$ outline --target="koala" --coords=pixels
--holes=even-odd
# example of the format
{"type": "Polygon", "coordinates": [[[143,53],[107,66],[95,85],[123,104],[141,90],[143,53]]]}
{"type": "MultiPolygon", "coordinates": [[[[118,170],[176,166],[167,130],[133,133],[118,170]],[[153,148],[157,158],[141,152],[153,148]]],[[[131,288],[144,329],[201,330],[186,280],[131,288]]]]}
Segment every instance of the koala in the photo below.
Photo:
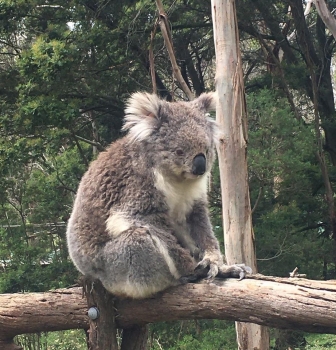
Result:
{"type": "Polygon", "coordinates": [[[207,187],[209,174],[215,158],[215,145],[218,138],[218,129],[215,121],[211,119],[208,112],[215,109],[216,102],[215,93],[203,94],[191,102],[168,102],[155,95],[146,93],[135,93],[129,99],[126,106],[123,130],[128,132],[124,137],[113,143],[93,161],[81,180],[67,228],[67,241],[70,256],[78,270],[83,274],[99,280],[109,292],[119,297],[146,298],[171,286],[205,277],[211,280],[216,276],[225,277],[232,276],[242,278],[252,270],[244,265],[225,265],[217,240],[214,235],[209,216],[207,198],[207,187]]]}

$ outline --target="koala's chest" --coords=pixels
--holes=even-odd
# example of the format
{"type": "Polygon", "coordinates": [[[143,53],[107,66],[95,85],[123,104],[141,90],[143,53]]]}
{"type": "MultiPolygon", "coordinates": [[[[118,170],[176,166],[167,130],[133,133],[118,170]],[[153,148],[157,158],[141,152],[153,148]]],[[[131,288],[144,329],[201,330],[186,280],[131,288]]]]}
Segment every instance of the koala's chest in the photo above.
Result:
{"type": "Polygon", "coordinates": [[[187,222],[187,216],[192,212],[195,202],[205,196],[207,188],[207,177],[201,178],[194,181],[176,182],[171,182],[166,179],[159,173],[155,173],[155,186],[163,196],[168,208],[168,213],[170,217],[170,223],[173,229],[175,235],[181,245],[190,251],[191,255],[194,256],[198,249],[197,245],[192,238],[190,228],[187,222]]]}
{"type": "Polygon", "coordinates": [[[198,179],[194,181],[177,182],[173,182],[169,181],[163,177],[161,173],[155,173],[155,186],[162,194],[169,210],[169,214],[171,218],[175,224],[185,224],[187,215],[192,212],[195,201],[196,201],[202,198],[206,195],[207,183],[207,179],[206,177],[198,179]]]}
{"type": "Polygon", "coordinates": [[[172,220],[177,224],[181,223],[181,224],[186,222],[187,214],[191,213],[194,203],[198,198],[196,197],[190,196],[190,193],[176,192],[171,191],[168,193],[166,193],[165,198],[167,205],[169,209],[169,214],[172,220]]]}

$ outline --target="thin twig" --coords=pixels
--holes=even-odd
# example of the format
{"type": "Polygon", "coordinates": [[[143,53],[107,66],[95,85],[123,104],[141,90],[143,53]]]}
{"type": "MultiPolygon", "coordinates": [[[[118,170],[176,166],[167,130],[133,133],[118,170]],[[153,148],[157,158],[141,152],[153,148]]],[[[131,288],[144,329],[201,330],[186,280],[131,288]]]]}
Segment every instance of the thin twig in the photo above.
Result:
{"type": "Polygon", "coordinates": [[[151,37],[149,51],[149,59],[150,73],[152,82],[153,92],[155,94],[157,94],[157,88],[155,72],[154,58],[153,47],[153,43],[157,28],[158,23],[158,19],[157,19],[154,25],[154,27],[151,33],[151,37]]]}
{"type": "Polygon", "coordinates": [[[86,139],[78,135],[74,135],[76,139],[77,139],[84,142],[96,147],[100,151],[104,151],[105,149],[100,143],[86,139]]]}
{"type": "Polygon", "coordinates": [[[261,196],[263,192],[263,188],[262,185],[259,189],[259,191],[258,196],[254,205],[251,211],[251,213],[252,215],[255,211],[258,205],[261,198],[261,196]]]}

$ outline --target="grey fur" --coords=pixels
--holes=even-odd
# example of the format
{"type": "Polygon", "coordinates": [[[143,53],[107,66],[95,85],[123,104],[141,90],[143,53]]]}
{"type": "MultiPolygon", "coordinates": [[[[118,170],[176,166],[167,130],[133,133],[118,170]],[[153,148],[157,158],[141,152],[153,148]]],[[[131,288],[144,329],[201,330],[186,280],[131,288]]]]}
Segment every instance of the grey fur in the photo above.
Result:
{"type": "Polygon", "coordinates": [[[218,273],[224,276],[233,275],[239,277],[250,271],[239,265],[228,266],[224,265],[218,242],[213,233],[207,207],[207,179],[215,157],[215,144],[218,133],[216,123],[205,114],[215,107],[215,94],[204,94],[192,102],[181,102],[169,103],[147,93],[135,93],[129,100],[126,109],[124,129],[129,131],[126,136],[110,145],[106,152],[102,152],[91,165],[81,181],[67,229],[67,239],[70,256],[78,269],[82,274],[100,279],[106,289],[115,295],[134,298],[144,298],[181,282],[181,277],[194,276],[196,271],[205,271],[209,278],[215,277],[218,273]],[[206,159],[206,172],[202,175],[196,175],[192,173],[194,157],[202,153],[206,159]]]}

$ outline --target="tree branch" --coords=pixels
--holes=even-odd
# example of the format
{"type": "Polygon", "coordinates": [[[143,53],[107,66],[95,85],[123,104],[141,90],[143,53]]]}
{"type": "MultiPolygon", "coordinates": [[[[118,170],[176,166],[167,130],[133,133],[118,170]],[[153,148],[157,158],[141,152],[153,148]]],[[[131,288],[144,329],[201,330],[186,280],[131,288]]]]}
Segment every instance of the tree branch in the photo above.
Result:
{"type": "Polygon", "coordinates": [[[106,150],[105,147],[104,147],[98,142],[92,141],[84,138],[78,135],[75,135],[76,139],[77,139],[84,142],[96,147],[99,151],[103,151],[106,150]]]}
{"type": "MultiPolygon", "coordinates": [[[[172,288],[151,298],[142,300],[119,300],[115,302],[117,326],[121,328],[130,328],[154,322],[190,319],[221,319],[255,323],[273,327],[311,332],[336,334],[336,285],[334,281],[316,281],[304,279],[286,278],[281,278],[258,275],[253,275],[240,282],[234,279],[220,280],[216,279],[213,283],[202,282],[197,284],[187,284],[172,288]]],[[[11,339],[18,334],[71,329],[79,328],[88,329],[87,304],[80,287],[61,289],[44,293],[0,294],[0,339],[1,349],[6,350],[13,349],[11,339]]]]}
{"type": "Polygon", "coordinates": [[[149,68],[152,82],[153,92],[155,94],[157,94],[157,86],[156,82],[154,60],[153,43],[157,28],[158,22],[158,20],[156,20],[153,30],[151,32],[150,37],[149,56],[149,68]]]}
{"type": "Polygon", "coordinates": [[[313,0],[315,6],[320,17],[332,34],[335,39],[336,37],[336,20],[329,10],[324,0],[313,0]]]}
{"type": "MultiPolygon", "coordinates": [[[[286,37],[282,31],[280,27],[278,22],[272,12],[273,6],[265,6],[264,2],[260,0],[251,0],[256,9],[259,11],[271,32],[271,34],[279,45],[283,51],[286,58],[288,62],[292,63],[298,61],[294,54],[292,49],[289,44],[286,37]]],[[[250,28],[252,29],[253,27],[251,24],[250,28]]],[[[267,39],[266,37],[262,39],[267,39]]]]}
{"type": "Polygon", "coordinates": [[[172,65],[173,73],[174,77],[175,77],[184,93],[186,94],[189,100],[194,100],[194,95],[189,88],[186,83],[182,76],[179,68],[177,64],[174,52],[173,45],[172,41],[166,13],[164,11],[163,6],[160,0],[156,0],[157,5],[159,12],[159,16],[160,20],[159,23],[162,35],[164,39],[165,45],[172,65]]]}
{"type": "Polygon", "coordinates": [[[263,186],[260,186],[259,189],[258,196],[253,207],[251,211],[251,214],[254,214],[255,211],[258,206],[259,203],[262,195],[263,193],[263,186]]]}
{"type": "Polygon", "coordinates": [[[311,59],[315,66],[318,66],[319,62],[319,59],[316,52],[313,42],[312,37],[307,26],[303,8],[302,1],[300,0],[288,0],[291,7],[291,11],[293,18],[297,36],[298,42],[305,56],[306,61],[311,59]]]}

